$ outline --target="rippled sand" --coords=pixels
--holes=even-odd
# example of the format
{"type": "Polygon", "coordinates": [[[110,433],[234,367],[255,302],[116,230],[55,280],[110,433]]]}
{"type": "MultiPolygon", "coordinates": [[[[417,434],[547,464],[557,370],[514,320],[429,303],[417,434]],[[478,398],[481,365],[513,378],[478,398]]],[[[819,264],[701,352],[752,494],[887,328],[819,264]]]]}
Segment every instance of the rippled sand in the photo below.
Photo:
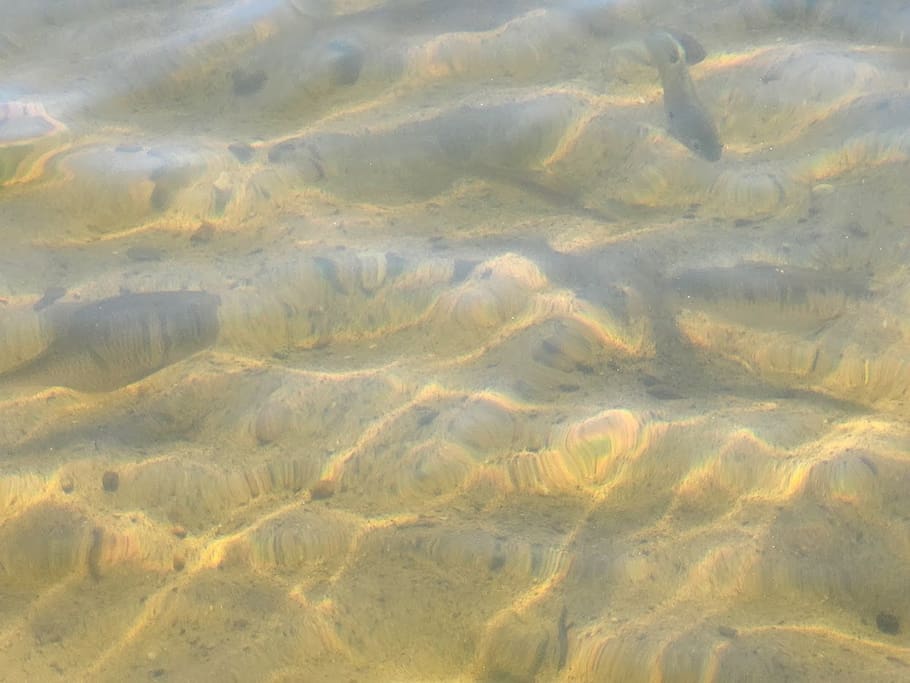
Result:
{"type": "Polygon", "coordinates": [[[270,0],[202,2],[69,0],[4,5],[0,22],[0,680],[477,681],[902,681],[910,679],[910,323],[908,156],[910,152],[910,14],[899,1],[501,2],[270,0]],[[648,37],[667,28],[692,36],[705,50],[685,69],[725,148],[716,162],[685,146],[670,121],[648,37]]]}

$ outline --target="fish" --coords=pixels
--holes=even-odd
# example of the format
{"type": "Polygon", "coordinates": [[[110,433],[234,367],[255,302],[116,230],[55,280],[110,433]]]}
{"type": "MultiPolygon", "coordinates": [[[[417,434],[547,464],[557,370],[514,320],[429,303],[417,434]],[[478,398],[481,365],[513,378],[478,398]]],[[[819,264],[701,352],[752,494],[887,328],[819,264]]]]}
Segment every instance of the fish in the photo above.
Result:
{"type": "Polygon", "coordinates": [[[671,135],[692,151],[708,161],[718,161],[721,157],[723,147],[713,117],[698,97],[688,69],[688,64],[697,61],[704,56],[703,50],[693,38],[688,41],[680,40],[679,34],[664,30],[657,30],[648,34],[644,41],[653,62],[658,70],[663,90],[663,102],[668,121],[668,129],[671,135]],[[700,55],[689,55],[696,50],[701,51],[700,55]]]}
{"type": "Polygon", "coordinates": [[[814,331],[823,327],[827,322],[842,316],[854,303],[870,299],[871,293],[864,278],[854,273],[827,271],[757,262],[746,262],[730,267],[710,267],[684,271],[670,280],[669,287],[680,306],[704,311],[741,324],[774,329],[814,331]]]}
{"type": "Polygon", "coordinates": [[[164,291],[144,293],[128,293],[62,310],[49,318],[51,342],[45,351],[25,364],[0,376],[0,380],[32,386],[63,386],[87,392],[110,391],[130,384],[214,344],[219,330],[218,310],[220,297],[201,291],[164,291]]]}

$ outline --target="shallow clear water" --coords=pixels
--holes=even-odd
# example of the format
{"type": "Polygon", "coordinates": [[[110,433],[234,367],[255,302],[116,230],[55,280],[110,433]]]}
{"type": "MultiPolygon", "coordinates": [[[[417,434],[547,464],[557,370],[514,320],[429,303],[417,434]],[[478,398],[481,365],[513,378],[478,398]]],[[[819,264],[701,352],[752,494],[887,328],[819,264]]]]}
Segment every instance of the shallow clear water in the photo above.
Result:
{"type": "Polygon", "coordinates": [[[0,661],[0,680],[629,681],[907,680],[910,676],[910,497],[910,193],[906,192],[910,149],[910,13],[902,3],[821,0],[481,2],[39,0],[0,8],[0,661]]]}

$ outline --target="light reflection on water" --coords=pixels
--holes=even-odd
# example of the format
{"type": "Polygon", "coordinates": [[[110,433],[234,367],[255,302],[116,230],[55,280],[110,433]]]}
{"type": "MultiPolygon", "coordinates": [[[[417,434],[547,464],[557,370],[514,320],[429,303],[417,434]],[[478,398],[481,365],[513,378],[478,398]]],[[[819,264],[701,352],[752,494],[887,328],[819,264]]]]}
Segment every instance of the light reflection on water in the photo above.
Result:
{"type": "Polygon", "coordinates": [[[902,680],[909,665],[906,592],[910,357],[907,262],[907,13],[898,2],[496,2],[68,2],[12,4],[0,10],[0,585],[0,680],[93,679],[234,680],[902,680]]]}

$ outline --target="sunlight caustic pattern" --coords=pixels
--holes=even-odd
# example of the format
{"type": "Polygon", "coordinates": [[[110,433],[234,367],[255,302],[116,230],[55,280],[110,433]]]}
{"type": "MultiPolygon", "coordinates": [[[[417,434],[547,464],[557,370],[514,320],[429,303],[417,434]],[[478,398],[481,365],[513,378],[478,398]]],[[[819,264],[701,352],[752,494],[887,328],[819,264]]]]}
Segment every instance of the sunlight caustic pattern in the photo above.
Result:
{"type": "Polygon", "coordinates": [[[910,15],[900,3],[728,1],[510,2],[243,0],[212,2],[61,0],[0,8],[0,605],[0,680],[625,681],[907,680],[909,661],[910,332],[907,51],[910,15]]]}

